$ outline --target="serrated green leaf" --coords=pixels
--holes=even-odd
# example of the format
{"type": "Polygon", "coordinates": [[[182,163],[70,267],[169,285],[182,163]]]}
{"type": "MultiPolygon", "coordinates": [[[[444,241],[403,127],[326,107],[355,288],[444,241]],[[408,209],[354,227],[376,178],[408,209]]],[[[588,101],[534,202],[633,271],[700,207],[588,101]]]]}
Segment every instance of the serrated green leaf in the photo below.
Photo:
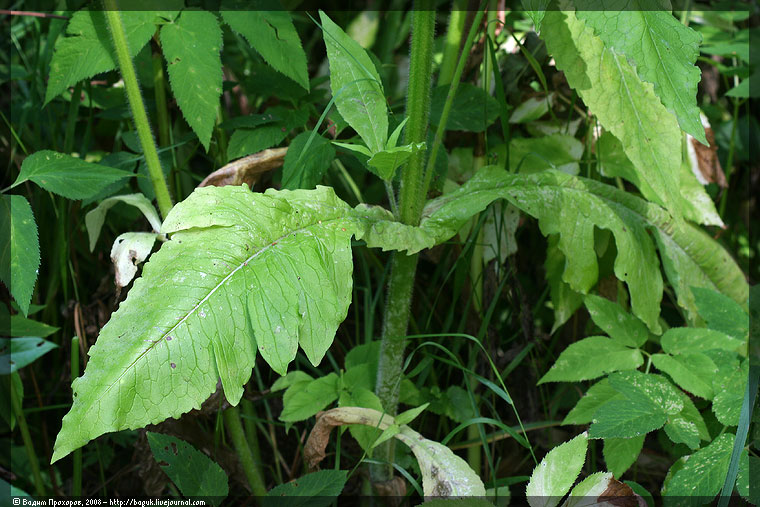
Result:
{"type": "Polygon", "coordinates": [[[694,404],[690,397],[681,391],[678,392],[684,404],[684,407],[679,414],[669,416],[669,420],[673,420],[680,418],[692,423],[696,426],[700,440],[704,441],[708,441],[711,439],[709,431],[701,414],[694,404]]]}
{"type": "Polygon", "coordinates": [[[172,436],[153,432],[147,432],[147,439],[155,460],[184,496],[193,497],[205,497],[214,505],[219,505],[229,492],[227,476],[222,468],[203,453],[185,441],[172,436]]]}
{"type": "Polygon", "coordinates": [[[545,10],[549,4],[549,0],[521,0],[521,4],[524,11],[531,19],[533,21],[536,33],[541,31],[541,23],[545,14],[545,10]]]}
{"type": "Polygon", "coordinates": [[[668,374],[674,381],[678,385],[685,390],[704,399],[711,400],[713,396],[712,381],[718,369],[709,357],[700,353],[692,353],[673,356],[662,354],[655,354],[651,356],[653,365],[661,371],[668,374]]]}
{"type": "Polygon", "coordinates": [[[388,133],[387,105],[381,80],[374,65],[364,49],[352,39],[321,10],[320,16],[330,69],[330,84],[337,108],[340,114],[365,142],[372,153],[382,151],[386,144],[388,133]]]}
{"type": "Polygon", "coordinates": [[[707,146],[705,133],[700,120],[700,112],[696,101],[697,85],[702,74],[695,63],[699,54],[700,34],[677,20],[671,13],[669,0],[637,0],[633,2],[598,0],[584,4],[584,9],[577,12],[578,18],[584,21],[604,42],[606,46],[622,54],[631,61],[639,77],[643,80],[654,85],[654,91],[666,107],[675,114],[682,129],[707,146]]]}
{"type": "Polygon", "coordinates": [[[160,35],[163,53],[166,60],[171,88],[186,121],[196,134],[207,151],[208,149],[222,90],[222,67],[220,53],[222,42],[222,33],[215,15],[211,12],[184,10],[175,22],[166,24],[161,28],[160,35]]]}
{"type": "Polygon", "coordinates": [[[634,401],[639,400],[652,403],[665,413],[671,415],[679,413],[684,406],[679,390],[663,376],[656,374],[644,373],[637,371],[628,371],[611,374],[608,378],[611,386],[630,400],[634,401]]]}
{"type": "Polygon", "coordinates": [[[714,377],[712,386],[715,393],[713,400],[712,409],[718,420],[723,424],[727,426],[734,426],[738,424],[742,404],[748,378],[749,370],[748,360],[744,360],[738,368],[732,365],[722,366],[714,377]]]}
{"type": "MultiPolygon", "coordinates": [[[[54,333],[60,329],[41,322],[26,318],[20,315],[12,315],[8,321],[10,328],[7,335],[11,337],[32,336],[40,337],[44,338],[54,333]]],[[[6,330],[2,329],[4,335],[6,330]]]]}
{"type": "Polygon", "coordinates": [[[331,505],[341,493],[347,480],[347,470],[321,470],[313,473],[306,474],[292,481],[275,487],[268,492],[266,497],[262,498],[261,502],[264,507],[275,507],[283,505],[284,498],[287,498],[287,505],[294,507],[321,507],[331,505]]]}
{"type": "Polygon", "coordinates": [[[651,84],[643,82],[623,55],[606,46],[602,40],[571,11],[548,11],[543,21],[544,28],[542,35],[549,51],[554,57],[558,69],[564,72],[570,86],[576,90],[604,128],[611,132],[621,141],[625,152],[639,174],[661,198],[666,208],[677,216],[681,215],[678,172],[681,162],[681,131],[675,117],[660,102],[651,84]]]}
{"type": "Polygon", "coordinates": [[[667,330],[662,336],[660,342],[664,351],[673,354],[680,354],[716,350],[735,351],[745,343],[744,341],[730,336],[722,332],[703,328],[687,327],[680,327],[667,330]]]}
{"type": "Polygon", "coordinates": [[[607,468],[618,479],[635,463],[642,449],[645,437],[645,434],[640,436],[629,438],[610,438],[604,439],[603,454],[607,468]]]}
{"type": "Polygon", "coordinates": [[[730,298],[716,291],[698,287],[692,287],[691,290],[698,313],[705,321],[709,328],[722,332],[743,342],[746,338],[749,328],[749,316],[742,307],[730,298]]]}
{"type": "Polygon", "coordinates": [[[728,469],[734,438],[734,434],[724,433],[716,438],[711,444],[691,455],[667,483],[667,489],[663,492],[665,505],[690,504],[691,498],[698,497],[703,501],[709,501],[719,492],[728,469]]]}
{"type": "Polygon", "coordinates": [[[620,400],[624,399],[623,395],[610,386],[608,378],[604,378],[589,388],[585,395],[579,401],[562,422],[563,425],[574,424],[579,425],[592,422],[593,416],[600,407],[612,400],[620,400]]]}
{"type": "MultiPolygon", "coordinates": [[[[486,93],[482,88],[463,81],[458,87],[451,108],[445,130],[479,132],[485,131],[488,126],[495,121],[499,114],[499,104],[494,98],[486,93]]],[[[430,125],[438,125],[440,120],[449,89],[449,85],[436,87],[432,93],[430,111],[430,125]]]]}
{"type": "Polygon", "coordinates": [[[570,345],[563,351],[549,371],[539,380],[538,384],[546,382],[571,381],[578,381],[592,379],[613,371],[635,369],[642,365],[644,361],[642,356],[638,349],[631,349],[622,344],[603,336],[592,336],[581,340],[570,345]]]}
{"type": "MultiPolygon", "coordinates": [[[[750,457],[746,449],[741,454],[739,465],[736,484],[736,488],[740,495],[746,500],[754,504],[755,504],[757,499],[750,496],[750,476],[757,476],[752,474],[752,471],[760,470],[760,458],[753,456],[750,457]]],[[[756,485],[753,489],[757,489],[756,485]]]]}
{"type": "Polygon", "coordinates": [[[4,240],[4,244],[0,253],[0,279],[12,295],[24,315],[28,315],[32,296],[40,262],[40,253],[37,227],[31,207],[25,197],[17,195],[3,195],[0,213],[0,235],[4,240]]]}
{"type": "Polygon", "coordinates": [[[663,428],[665,432],[674,443],[683,443],[692,449],[698,449],[700,441],[698,428],[694,423],[678,416],[670,418],[663,428]]]}
{"type": "Polygon", "coordinates": [[[648,330],[640,320],[624,311],[620,305],[599,296],[589,294],[584,298],[584,303],[594,323],[607,333],[612,339],[630,347],[641,347],[647,340],[649,336],[648,330]]]}
{"type": "Polygon", "coordinates": [[[593,423],[589,429],[589,438],[630,438],[646,434],[662,427],[667,420],[667,414],[650,401],[638,399],[633,400],[629,399],[615,399],[603,405],[595,412],[593,423]]]}
{"type": "Polygon", "coordinates": [[[554,507],[570,489],[578,476],[585,462],[588,445],[588,434],[584,432],[569,441],[557,446],[548,453],[535,468],[526,489],[526,497],[531,507],[554,507]]]}
{"type": "Polygon", "coordinates": [[[148,221],[155,232],[161,231],[161,222],[158,213],[152,203],[142,194],[130,194],[128,195],[121,195],[108,198],[99,203],[97,207],[87,213],[85,217],[85,223],[88,234],[90,251],[93,251],[109,209],[119,202],[123,202],[136,207],[140,210],[148,221]]]}
{"type": "Polygon", "coordinates": [[[273,68],[292,79],[306,90],[309,91],[309,83],[306,56],[302,48],[301,43],[292,21],[290,13],[282,9],[278,2],[256,2],[263,5],[253,5],[245,4],[244,9],[222,10],[221,15],[225,22],[236,32],[242,35],[248,42],[264,59],[273,68]]]}
{"type": "Polygon", "coordinates": [[[70,199],[85,199],[97,194],[112,183],[132,177],[133,173],[85,161],[78,158],[49,150],[42,150],[32,154],[24,159],[19,175],[13,185],[14,187],[26,181],[33,181],[46,190],[70,199]]]}
{"type": "MultiPolygon", "coordinates": [[[[103,11],[99,9],[84,9],[73,14],[66,31],[67,36],[58,38],[50,65],[50,73],[45,96],[45,105],[69,87],[84,79],[89,78],[97,74],[115,69],[116,65],[111,39],[103,11]]],[[[153,11],[123,10],[120,14],[124,25],[130,57],[134,57],[155,33],[157,17],[172,17],[174,13],[153,11]]]]}
{"type": "Polygon", "coordinates": [[[282,182],[282,189],[293,189],[302,188],[309,189],[313,188],[319,183],[335,157],[335,150],[329,141],[320,135],[314,135],[307,149],[306,146],[312,136],[312,132],[303,132],[294,138],[291,142],[284,160],[282,182]]]}
{"type": "Polygon", "coordinates": [[[368,165],[375,169],[377,175],[385,181],[390,181],[393,179],[396,169],[405,163],[414,154],[426,148],[425,142],[389,148],[379,151],[373,154],[368,161],[368,165]]]}
{"type": "Polygon", "coordinates": [[[17,338],[0,338],[0,375],[8,375],[30,364],[49,351],[57,347],[57,345],[38,337],[19,337],[17,338]]]}
{"type": "Polygon", "coordinates": [[[611,472],[597,472],[588,476],[579,483],[571,490],[568,498],[562,507],[589,507],[600,503],[598,499],[607,489],[613,479],[611,472]]]}
{"type": "MultiPolygon", "coordinates": [[[[725,227],[716,209],[713,201],[707,193],[704,186],[698,181],[692,170],[690,157],[685,153],[678,171],[679,189],[679,203],[683,210],[683,217],[698,224],[725,227]]],[[[659,194],[653,190],[646,179],[642,178],[624,152],[622,145],[618,139],[608,132],[604,132],[597,142],[597,151],[601,172],[608,177],[620,177],[634,184],[646,199],[659,204],[663,203],[659,194]]]]}
{"type": "Polygon", "coordinates": [[[251,192],[245,186],[197,188],[189,198],[175,206],[163,224],[162,232],[173,235],[143,268],[143,276],[134,283],[127,299],[112,316],[93,347],[85,374],[73,383],[75,400],[56,442],[54,461],[105,432],[144,426],[197,408],[215,389],[220,377],[228,401],[237,405],[254,364],[256,347],[271,367],[283,375],[300,345],[312,363],[318,364],[333,339],[338,325],[345,317],[351,297],[352,275],[351,235],[357,228],[352,210],[325,186],[314,190],[251,192]]]}
{"type": "Polygon", "coordinates": [[[334,373],[330,373],[314,380],[295,383],[289,387],[283,398],[283,410],[278,419],[285,422],[296,422],[310,418],[326,407],[338,398],[338,376],[334,373]]]}

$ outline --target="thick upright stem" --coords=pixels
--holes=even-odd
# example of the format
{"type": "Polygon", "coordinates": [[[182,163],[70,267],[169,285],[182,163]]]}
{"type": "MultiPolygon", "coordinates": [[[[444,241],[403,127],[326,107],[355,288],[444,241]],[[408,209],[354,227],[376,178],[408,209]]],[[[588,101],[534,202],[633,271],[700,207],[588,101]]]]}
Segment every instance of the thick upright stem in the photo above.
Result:
{"type": "Polygon", "coordinates": [[[256,466],[253,455],[248,443],[244,432],[238,407],[231,407],[224,411],[224,422],[242,466],[254,496],[261,497],[266,495],[266,487],[259,468],[256,466]]]}
{"type": "Polygon", "coordinates": [[[128,45],[123,24],[116,0],[104,0],[105,13],[112,36],[118,64],[122,75],[127,96],[131,109],[137,132],[143,151],[151,180],[161,214],[165,219],[172,207],[172,203],[167,184],[162,171],[155,143],[151,132],[147,114],[140,90],[132,60],[129,54],[128,45]]]}
{"type": "MultiPolygon", "coordinates": [[[[386,412],[393,415],[396,410],[402,371],[406,333],[410,315],[410,306],[418,255],[408,256],[400,253],[393,256],[388,292],[388,299],[385,311],[376,390],[386,412]]],[[[429,0],[422,0],[416,3],[412,21],[412,38],[409,85],[407,99],[407,114],[408,122],[405,133],[406,143],[417,143],[426,141],[429,117],[432,69],[432,53],[435,24],[434,3],[429,0]]],[[[418,225],[428,188],[423,184],[426,154],[417,152],[402,172],[399,202],[399,214],[402,222],[412,225],[418,225]]],[[[373,467],[372,474],[373,483],[387,481],[392,477],[392,468],[388,466],[373,467]]],[[[393,462],[393,441],[388,440],[377,449],[376,455],[381,461],[393,462]]]]}

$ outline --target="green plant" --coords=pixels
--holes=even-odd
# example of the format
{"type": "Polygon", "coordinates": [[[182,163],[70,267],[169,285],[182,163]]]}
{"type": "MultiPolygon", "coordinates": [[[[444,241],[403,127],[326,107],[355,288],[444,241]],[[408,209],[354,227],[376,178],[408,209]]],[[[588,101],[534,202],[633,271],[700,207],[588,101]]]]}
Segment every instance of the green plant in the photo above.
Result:
{"type": "MultiPolygon", "coordinates": [[[[527,462],[537,454],[526,432],[558,424],[556,403],[573,407],[563,424],[590,425],[587,432],[550,452],[536,469],[526,491],[532,504],[558,504],[582,470],[590,439],[602,439],[607,472],[597,472],[593,449],[589,475],[570,492],[570,497],[642,494],[643,486],[617,482],[638,458],[648,432],[676,443],[661,491],[666,497],[691,495],[696,482],[703,497],[748,490],[750,407],[748,334],[749,286],[740,265],[703,227],[725,227],[729,220],[694,174],[688,143],[708,142],[696,97],[700,35],[665,10],[592,10],[587,5],[525,6],[543,42],[532,48],[514,32],[523,16],[500,23],[493,9],[453,15],[445,39],[436,40],[434,3],[422,2],[402,17],[411,27],[409,83],[397,98],[389,60],[399,43],[389,34],[377,42],[377,56],[355,29],[320,11],[318,20],[280,10],[236,11],[224,2],[221,10],[119,11],[111,0],[107,10],[74,12],[52,55],[44,102],[52,108],[68,100],[63,154],[43,147],[25,157],[10,189],[45,190],[85,206],[99,202],[75,225],[59,220],[57,239],[86,229],[91,253],[100,237],[119,230],[111,251],[118,291],[133,285],[90,347],[84,375],[72,381],[73,402],[54,444],[52,464],[105,433],[141,428],[200,409],[217,390],[215,439],[229,439],[254,496],[339,494],[350,476],[338,470],[306,475],[295,485],[283,479],[301,475],[280,456],[271,403],[283,403],[278,418],[286,430],[318,416],[309,440],[296,455],[324,457],[331,427],[347,425],[377,490],[396,493],[393,471],[401,472],[423,497],[436,493],[492,495],[527,477],[500,478],[496,441],[512,438],[527,462]],[[99,101],[88,79],[116,68],[124,79],[118,143],[109,155],[73,153],[80,93],[99,101]],[[500,294],[526,298],[519,272],[507,267],[527,244],[546,252],[545,289],[531,308],[522,301],[504,309],[500,294]],[[508,375],[525,362],[538,372],[545,421],[525,420],[508,375]],[[514,327],[528,339],[508,362],[493,326],[520,321],[514,327]],[[220,106],[241,82],[257,97],[251,113],[228,117],[231,107],[220,106]],[[327,76],[310,79],[307,63],[321,39],[326,49],[331,100],[325,99],[327,76]],[[499,72],[502,45],[513,39],[524,61],[516,77],[499,72]],[[441,292],[420,290],[420,278],[455,287],[448,316],[434,312],[441,292]],[[541,44],[551,54],[571,91],[552,90],[541,44]],[[579,402],[551,383],[598,380],[579,402]],[[583,306],[603,333],[578,340],[578,309],[583,306]],[[514,83],[526,72],[535,74],[532,95],[514,107],[514,83]],[[152,229],[125,232],[107,219],[127,213],[152,229]],[[533,217],[548,243],[524,241],[522,218],[533,217]],[[282,165],[274,177],[281,189],[251,190],[262,174],[282,165]],[[544,345],[530,334],[553,314],[553,339],[544,345]],[[453,251],[454,260],[432,270],[423,259],[453,251]],[[572,320],[571,342],[554,361],[553,350],[572,320]],[[228,185],[206,187],[209,164],[228,185]],[[167,75],[178,110],[174,120],[165,96],[167,75]],[[382,339],[375,339],[374,312],[382,306],[382,339]],[[156,110],[159,145],[153,140],[148,115],[156,110]],[[258,354],[280,378],[254,368],[258,354]],[[446,445],[468,447],[466,462],[446,445]],[[563,464],[569,470],[555,475],[541,470],[563,464]],[[431,310],[424,319],[413,312],[421,303],[431,310]],[[363,312],[361,320],[351,316],[351,302],[363,312]],[[271,450],[274,460],[262,460],[262,447],[271,450]],[[412,446],[394,451],[396,439],[412,446]],[[139,89],[153,84],[153,97],[139,89]],[[426,413],[445,416],[432,423],[426,413]]],[[[32,207],[24,196],[3,194],[2,228],[9,232],[10,246],[1,276],[21,312],[10,317],[12,328],[35,341],[57,329],[29,319],[41,256],[32,207]]],[[[220,467],[182,440],[150,432],[146,439],[181,495],[223,497],[230,491],[220,467]]],[[[74,267],[62,248],[48,290],[71,282],[80,300],[74,267]]],[[[346,464],[340,432],[334,455],[336,470],[346,464]]],[[[81,452],[75,457],[73,492],[81,482],[81,452]]],[[[59,216],[80,206],[56,197],[59,216]]],[[[32,463],[33,448],[28,428],[21,433],[32,463]]],[[[77,350],[72,348],[72,379],[79,374],[77,350]]],[[[33,475],[38,494],[45,488],[39,469],[33,475]]],[[[26,347],[16,333],[9,347],[26,347]]],[[[370,13],[353,21],[372,24],[370,13]]]]}

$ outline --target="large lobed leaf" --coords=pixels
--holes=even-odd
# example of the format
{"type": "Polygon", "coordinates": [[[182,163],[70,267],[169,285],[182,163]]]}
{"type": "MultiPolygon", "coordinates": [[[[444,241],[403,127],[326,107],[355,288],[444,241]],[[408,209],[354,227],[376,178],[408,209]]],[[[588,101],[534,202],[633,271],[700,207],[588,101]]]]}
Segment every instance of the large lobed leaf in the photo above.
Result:
{"type": "Polygon", "coordinates": [[[53,462],[105,432],[145,426],[198,407],[215,390],[219,377],[229,402],[237,405],[254,363],[257,348],[274,370],[284,374],[300,346],[314,365],[318,363],[333,340],[338,324],[345,318],[350,300],[352,281],[351,235],[354,231],[353,211],[329,189],[252,193],[245,187],[198,188],[188,199],[176,205],[163,224],[163,232],[173,235],[144,267],[143,276],[136,281],[128,297],[101,332],[96,344],[90,350],[90,359],[85,374],[73,383],[74,402],[55,444],[53,462]]]}
{"type": "Polygon", "coordinates": [[[543,21],[544,29],[542,35],[560,70],[564,71],[569,84],[575,89],[603,126],[621,141],[625,152],[639,174],[662,199],[662,203],[673,213],[680,216],[679,169],[681,162],[681,131],[675,117],[660,102],[651,84],[642,81],[624,55],[605,45],[603,41],[572,12],[548,11],[543,21]]]}
{"type": "MultiPolygon", "coordinates": [[[[746,305],[749,289],[741,269],[724,249],[701,230],[689,224],[677,222],[662,208],[609,185],[551,170],[529,175],[514,175],[490,165],[482,169],[463,186],[432,201],[426,206],[420,232],[403,232],[413,251],[425,248],[425,242],[439,243],[454,236],[465,222],[496,199],[506,199],[525,212],[538,219],[541,230],[545,235],[560,234],[558,247],[567,258],[563,278],[575,291],[586,293],[597,281],[597,261],[594,246],[594,227],[609,229],[615,238],[618,253],[614,266],[615,276],[627,283],[631,296],[632,310],[654,333],[660,333],[658,319],[662,294],[662,280],[653,244],[647,229],[653,229],[658,240],[667,276],[675,288],[679,303],[692,296],[688,282],[696,286],[713,288],[741,304],[746,305]]],[[[369,245],[382,242],[370,234],[366,239],[369,245]]],[[[398,225],[374,224],[386,231],[398,225]]]]}
{"type": "Polygon", "coordinates": [[[222,67],[220,54],[222,43],[222,32],[214,13],[203,11],[183,11],[176,21],[162,27],[160,34],[163,52],[167,62],[169,78],[173,94],[184,117],[203,145],[208,150],[222,90],[222,67]]]}
{"type": "Polygon", "coordinates": [[[677,20],[672,14],[669,0],[585,0],[582,9],[577,11],[577,16],[593,29],[607,46],[624,55],[633,62],[637,73],[641,79],[654,85],[654,90],[668,109],[674,112],[682,129],[707,146],[705,132],[700,120],[700,114],[696,99],[697,88],[701,75],[699,68],[694,65],[699,54],[700,34],[677,20]]]}

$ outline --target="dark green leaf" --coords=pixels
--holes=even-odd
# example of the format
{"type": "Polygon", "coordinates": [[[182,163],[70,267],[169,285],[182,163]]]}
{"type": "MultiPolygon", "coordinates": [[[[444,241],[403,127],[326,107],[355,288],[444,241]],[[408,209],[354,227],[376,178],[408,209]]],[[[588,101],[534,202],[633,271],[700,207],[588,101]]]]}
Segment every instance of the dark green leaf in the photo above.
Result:
{"type": "Polygon", "coordinates": [[[37,227],[31,207],[25,197],[17,195],[3,195],[0,213],[0,235],[3,239],[4,244],[0,253],[0,279],[11,293],[18,304],[20,310],[24,315],[28,314],[32,295],[40,263],[40,253],[37,227]]]}
{"type": "Polygon", "coordinates": [[[743,341],[746,339],[749,326],[749,315],[734,301],[730,298],[716,291],[698,287],[692,287],[691,291],[693,294],[698,313],[705,321],[709,328],[720,331],[728,335],[743,341]]]}
{"type": "Polygon", "coordinates": [[[537,383],[564,381],[576,381],[592,379],[613,371],[635,369],[642,365],[644,361],[642,356],[638,349],[631,349],[611,339],[601,336],[593,336],[581,340],[568,346],[561,354],[549,371],[537,383]]]}
{"type": "Polygon", "coordinates": [[[95,195],[112,183],[134,176],[130,172],[88,162],[78,158],[48,150],[41,150],[30,155],[23,161],[20,173],[13,186],[17,186],[25,181],[33,181],[43,188],[57,194],[70,199],[85,199],[95,195]]]}
{"type": "Polygon", "coordinates": [[[637,437],[627,438],[608,438],[604,440],[603,453],[607,467],[613,474],[615,478],[620,478],[630,467],[637,459],[642,449],[645,437],[643,434],[637,437]]]}
{"type": "Polygon", "coordinates": [[[0,375],[7,375],[33,362],[37,359],[57,346],[56,344],[49,342],[38,337],[21,337],[17,338],[0,338],[0,375]]]}
{"type": "Polygon", "coordinates": [[[317,472],[304,475],[294,480],[276,487],[269,491],[266,497],[261,500],[264,507],[277,507],[286,502],[289,507],[325,507],[333,503],[343,490],[347,479],[347,471],[341,470],[322,470],[317,472]]]}
{"type": "MultiPolygon", "coordinates": [[[[26,318],[20,315],[12,315],[9,320],[10,328],[8,336],[13,337],[29,336],[46,337],[56,332],[59,328],[41,322],[26,318]]],[[[4,335],[6,330],[2,330],[4,335]]]]}
{"type": "Polygon", "coordinates": [[[190,497],[206,497],[212,504],[217,505],[228,495],[228,480],[224,470],[207,456],[185,441],[175,437],[159,433],[147,432],[147,438],[155,459],[167,475],[174,483],[183,495],[190,497]]]}
{"type": "Polygon", "coordinates": [[[732,433],[724,433],[716,438],[711,444],[691,455],[688,459],[672,477],[667,483],[667,487],[663,494],[666,505],[692,505],[691,498],[698,497],[703,502],[708,502],[719,492],[728,469],[734,437],[732,433]]]}
{"type": "MultiPolygon", "coordinates": [[[[499,115],[499,103],[481,88],[463,81],[459,86],[452,104],[446,127],[447,130],[479,132],[484,131],[499,115]]],[[[437,87],[434,91],[431,98],[430,121],[431,125],[438,125],[441,117],[449,88],[449,85],[437,87]]]]}
{"type": "Polygon", "coordinates": [[[594,323],[607,333],[612,339],[630,347],[641,347],[649,337],[649,333],[645,325],[638,319],[634,316],[626,312],[617,304],[604,298],[590,294],[585,297],[584,303],[594,323]]]}
{"type": "Polygon", "coordinates": [[[594,415],[599,408],[612,400],[620,400],[624,399],[623,395],[610,386],[608,378],[604,378],[589,388],[587,392],[570,412],[563,421],[562,425],[575,424],[579,425],[592,422],[594,415]]]}
{"type": "Polygon", "coordinates": [[[282,188],[289,189],[303,188],[308,189],[314,188],[319,183],[335,157],[335,150],[329,141],[320,135],[314,135],[310,132],[303,132],[294,138],[291,142],[284,160],[282,183],[282,188]],[[306,147],[311,137],[311,143],[306,147]]]}

